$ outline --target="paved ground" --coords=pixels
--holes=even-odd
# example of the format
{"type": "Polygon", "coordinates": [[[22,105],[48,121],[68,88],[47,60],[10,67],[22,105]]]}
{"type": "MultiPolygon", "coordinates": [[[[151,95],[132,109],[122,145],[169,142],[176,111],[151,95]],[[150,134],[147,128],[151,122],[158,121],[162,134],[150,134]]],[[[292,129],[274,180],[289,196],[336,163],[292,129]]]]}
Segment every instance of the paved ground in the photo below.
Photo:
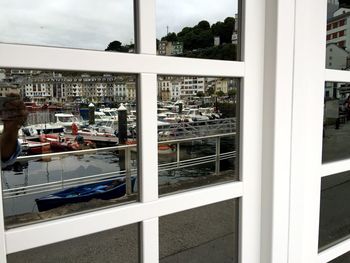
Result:
{"type": "MultiPolygon", "coordinates": [[[[233,202],[220,203],[160,218],[160,263],[167,263],[184,262],[217,263],[236,262],[237,248],[237,231],[235,227],[237,223],[236,216],[232,214],[233,208],[233,202]]],[[[127,263],[139,262],[139,250],[138,225],[135,224],[112,230],[31,250],[9,255],[8,263],[51,263],[110,262],[120,262],[127,263]]],[[[320,246],[326,247],[350,234],[350,208],[347,204],[350,200],[350,171],[335,176],[327,177],[322,180],[321,202],[320,241],[320,246]]],[[[337,129],[333,126],[326,127],[323,145],[323,162],[350,158],[350,121],[337,129]]],[[[331,262],[340,263],[350,262],[350,253],[331,262]]]]}
{"type": "MultiPolygon", "coordinates": [[[[160,262],[163,263],[198,263],[229,263],[236,262],[237,250],[237,213],[234,213],[236,207],[233,201],[227,201],[166,216],[160,218],[159,238],[160,242],[160,262]]],[[[116,262],[129,263],[139,262],[139,248],[138,225],[134,224],[116,229],[55,244],[43,247],[8,255],[8,263],[102,263],[116,262]]]]}
{"type": "MultiPolygon", "coordinates": [[[[350,171],[326,177],[322,179],[321,201],[320,214],[320,227],[319,246],[322,248],[326,248],[333,245],[343,239],[349,237],[350,233],[350,208],[348,204],[350,200],[350,171]]],[[[350,158],[350,120],[345,123],[341,124],[339,129],[335,129],[335,126],[329,126],[325,128],[323,142],[323,162],[328,162],[350,158]]],[[[333,263],[341,263],[350,262],[350,253],[349,252],[343,256],[331,262],[333,263]]]]}

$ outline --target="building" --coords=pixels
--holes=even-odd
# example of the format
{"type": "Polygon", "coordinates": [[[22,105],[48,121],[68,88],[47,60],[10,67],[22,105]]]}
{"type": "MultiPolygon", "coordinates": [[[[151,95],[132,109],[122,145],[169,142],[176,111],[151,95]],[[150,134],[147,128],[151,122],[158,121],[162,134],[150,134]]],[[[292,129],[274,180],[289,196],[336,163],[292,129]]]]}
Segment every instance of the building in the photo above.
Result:
{"type": "Polygon", "coordinates": [[[174,42],[164,41],[160,41],[159,43],[158,52],[159,50],[159,55],[167,55],[165,56],[179,55],[183,53],[183,43],[181,42],[174,42]]]}
{"type": "Polygon", "coordinates": [[[327,44],[334,43],[338,45],[338,46],[347,50],[348,51],[350,51],[350,36],[349,32],[350,24],[350,9],[345,8],[341,8],[334,12],[333,17],[329,18],[327,22],[327,44]]]}
{"type": "MultiPolygon", "coordinates": [[[[137,126],[129,136],[129,144],[115,144],[111,147],[21,157],[15,165],[2,171],[0,263],[33,262],[124,262],[163,263],[167,262],[222,263],[327,263],[350,262],[350,242],[349,233],[350,209],[350,123],[346,116],[339,116],[339,101],[325,98],[325,82],[350,83],[349,71],[326,68],[326,27],[327,1],[303,0],[249,0],[241,7],[215,5],[215,10],[244,10],[242,33],[242,61],[164,57],[157,56],[154,30],[158,20],[155,1],[140,1],[121,10],[128,13],[134,23],[111,24],[105,21],[117,21],[118,13],[110,6],[87,3],[73,6],[63,1],[47,5],[33,1],[25,7],[0,3],[1,22],[0,67],[6,75],[1,82],[18,87],[27,80],[33,93],[34,83],[47,93],[58,82],[67,101],[85,93],[96,101],[110,95],[111,84],[124,88],[126,98],[134,99],[135,81],[123,74],[137,75],[137,126]],[[189,99],[197,93],[216,87],[215,81],[206,78],[228,78],[241,79],[236,103],[218,103],[226,117],[209,120],[201,126],[188,120],[160,134],[157,116],[157,80],[164,75],[182,77],[180,95],[189,99]],[[39,212],[35,200],[58,191],[99,182],[96,193],[106,192],[105,181],[124,186],[121,199],[93,199],[87,202],[69,204],[57,210],[39,212]],[[90,50],[99,39],[100,26],[117,34],[128,25],[136,40],[137,54],[90,50]],[[209,122],[226,124],[219,133],[209,122]],[[39,19],[49,18],[50,26],[38,26],[39,19]],[[191,131],[190,136],[184,139],[176,136],[183,131],[191,131]],[[332,113],[329,122],[324,122],[324,112],[332,113]],[[37,75],[24,72],[38,69],[43,72],[37,75]],[[62,73],[62,78],[53,74],[57,69],[62,73]],[[55,36],[51,42],[42,36],[55,36]],[[17,71],[15,76],[10,74],[10,70],[17,71]],[[43,71],[51,73],[44,78],[43,71]]],[[[174,15],[187,15],[187,19],[214,13],[214,3],[190,1],[175,1],[175,8],[163,8],[161,15],[178,21],[174,15]]],[[[347,31],[341,37],[337,30],[347,30],[347,13],[332,18],[328,32],[330,43],[348,51],[347,31]]],[[[201,113],[197,105],[189,105],[185,112],[201,113]]],[[[77,197],[76,192],[69,192],[68,198],[77,197]]]]}
{"type": "Polygon", "coordinates": [[[182,99],[187,98],[191,98],[196,96],[198,92],[200,92],[204,93],[205,91],[205,78],[203,77],[184,77],[182,80],[180,94],[180,98],[182,99]]]}
{"type": "Polygon", "coordinates": [[[326,67],[330,69],[348,69],[350,65],[350,53],[336,44],[334,43],[330,43],[332,44],[327,44],[326,49],[326,67]]]}

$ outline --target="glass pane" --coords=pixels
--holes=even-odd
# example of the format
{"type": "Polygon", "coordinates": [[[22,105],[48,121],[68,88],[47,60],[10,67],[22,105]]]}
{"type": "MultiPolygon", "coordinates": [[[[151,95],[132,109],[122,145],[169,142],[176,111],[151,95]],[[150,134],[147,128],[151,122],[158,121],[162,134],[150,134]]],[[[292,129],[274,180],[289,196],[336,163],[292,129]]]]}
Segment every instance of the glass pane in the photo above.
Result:
{"type": "Polygon", "coordinates": [[[350,90],[350,83],[326,82],[325,85],[324,112],[323,141],[323,162],[327,162],[349,158],[350,156],[349,145],[350,139],[350,90]]]}
{"type": "Polygon", "coordinates": [[[138,223],[114,229],[57,243],[11,254],[7,255],[7,263],[57,263],[68,263],[87,262],[91,263],[112,262],[122,262],[135,263],[139,262],[139,236],[138,223]]]}
{"type": "Polygon", "coordinates": [[[176,1],[160,0],[156,0],[156,15],[157,53],[160,55],[223,60],[240,60],[240,53],[239,44],[240,40],[239,24],[240,14],[238,10],[238,0],[219,0],[215,2],[198,0],[193,1],[181,0],[176,1]],[[174,10],[182,10],[178,12],[174,12],[174,10]]]}
{"type": "Polygon", "coordinates": [[[0,95],[4,100],[9,93],[19,93],[21,106],[29,113],[26,122],[17,123],[15,119],[4,120],[1,147],[3,160],[5,149],[11,149],[11,155],[15,150],[17,139],[22,148],[19,158],[12,158],[8,154],[9,163],[2,161],[2,182],[4,202],[5,224],[9,227],[40,220],[44,220],[92,209],[133,201],[137,199],[136,113],[136,76],[111,73],[75,72],[36,70],[0,70],[0,95]]]}
{"type": "Polygon", "coordinates": [[[57,2],[34,0],[20,1],[22,0],[4,0],[1,5],[0,12],[0,42],[26,44],[61,47],[116,51],[123,52],[134,52],[134,29],[133,0],[128,0],[108,1],[98,2],[91,0],[83,0],[74,1],[64,0],[57,2]]]}
{"type": "Polygon", "coordinates": [[[159,222],[159,229],[160,263],[186,262],[197,263],[210,263],[214,262],[227,263],[238,262],[238,200],[230,200],[222,202],[166,216],[160,217],[159,222]]]}
{"type": "Polygon", "coordinates": [[[347,253],[329,262],[330,263],[346,263],[350,262],[350,252],[347,253]]]}
{"type": "Polygon", "coordinates": [[[225,78],[185,76],[158,76],[158,135],[159,185],[159,193],[163,194],[210,184],[234,180],[238,180],[238,160],[237,155],[239,138],[237,125],[239,113],[239,79],[225,78]]]}
{"type": "Polygon", "coordinates": [[[327,42],[326,51],[326,68],[330,69],[347,70],[350,66],[349,62],[350,41],[348,37],[350,21],[350,3],[346,0],[328,0],[327,19],[327,26],[326,44],[327,42]]]}
{"type": "Polygon", "coordinates": [[[350,209],[346,201],[350,199],[350,171],[341,173],[322,178],[321,191],[320,216],[319,235],[319,248],[324,249],[349,237],[350,231],[350,209]]]}

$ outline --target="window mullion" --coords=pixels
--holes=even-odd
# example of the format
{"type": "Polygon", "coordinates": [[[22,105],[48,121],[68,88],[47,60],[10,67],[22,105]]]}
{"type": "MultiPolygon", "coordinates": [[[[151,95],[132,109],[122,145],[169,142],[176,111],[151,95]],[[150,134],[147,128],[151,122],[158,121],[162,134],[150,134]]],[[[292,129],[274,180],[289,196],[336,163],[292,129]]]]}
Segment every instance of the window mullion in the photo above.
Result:
{"type": "Polygon", "coordinates": [[[314,0],[297,0],[295,15],[295,36],[293,94],[293,117],[291,167],[290,206],[289,241],[289,263],[316,262],[318,250],[319,216],[320,210],[322,143],[325,72],[326,29],[327,5],[326,1],[320,2],[316,9],[314,0]],[[310,17],[310,10],[315,10],[310,17]]]}
{"type": "Polygon", "coordinates": [[[145,54],[149,54],[156,55],[156,37],[155,10],[156,0],[134,0],[135,9],[136,31],[135,29],[136,35],[136,42],[138,53],[145,54]]]}
{"type": "Polygon", "coordinates": [[[145,238],[147,237],[147,242],[142,242],[141,253],[141,262],[146,263],[154,263],[159,262],[159,222],[158,218],[153,218],[148,220],[142,221],[141,226],[141,231],[140,229],[141,236],[145,238]]]}
{"type": "Polygon", "coordinates": [[[241,179],[244,185],[244,195],[241,200],[240,213],[240,262],[260,262],[260,236],[261,228],[260,224],[261,214],[261,165],[262,139],[261,135],[262,127],[262,119],[263,75],[264,63],[263,59],[264,49],[264,37],[265,1],[242,1],[242,41],[242,50],[245,67],[244,78],[242,82],[241,102],[240,143],[241,147],[240,154],[240,167],[241,179]]]}

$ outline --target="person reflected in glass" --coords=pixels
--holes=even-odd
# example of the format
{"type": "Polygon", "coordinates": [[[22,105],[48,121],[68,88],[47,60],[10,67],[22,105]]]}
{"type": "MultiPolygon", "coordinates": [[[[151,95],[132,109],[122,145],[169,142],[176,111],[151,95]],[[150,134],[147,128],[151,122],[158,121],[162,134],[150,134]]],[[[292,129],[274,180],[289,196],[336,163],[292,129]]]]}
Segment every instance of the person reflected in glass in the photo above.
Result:
{"type": "Polygon", "coordinates": [[[18,94],[11,93],[5,97],[0,98],[2,102],[0,106],[0,117],[2,121],[3,125],[3,130],[0,138],[1,158],[1,167],[5,167],[10,165],[14,163],[21,152],[21,146],[18,140],[18,132],[23,124],[26,122],[28,114],[24,103],[18,94]]]}
{"type": "Polygon", "coordinates": [[[345,112],[346,112],[346,119],[349,120],[350,120],[350,95],[349,95],[346,100],[345,100],[343,104],[345,112]]]}

